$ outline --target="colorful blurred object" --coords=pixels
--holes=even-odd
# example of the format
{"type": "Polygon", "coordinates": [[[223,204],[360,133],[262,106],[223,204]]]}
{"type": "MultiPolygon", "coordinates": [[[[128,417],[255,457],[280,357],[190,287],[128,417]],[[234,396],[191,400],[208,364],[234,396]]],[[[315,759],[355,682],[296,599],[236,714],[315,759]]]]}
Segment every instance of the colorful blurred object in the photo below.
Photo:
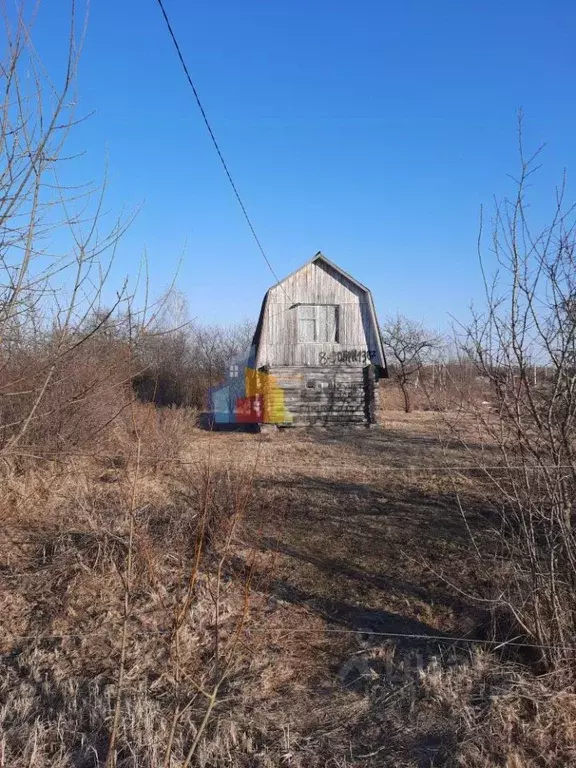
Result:
{"type": "Polygon", "coordinates": [[[230,364],[226,383],[212,388],[210,392],[210,407],[215,424],[292,424],[293,417],[286,408],[284,400],[284,393],[275,376],[262,369],[258,370],[254,367],[255,349],[253,345],[248,353],[238,357],[230,364]]]}

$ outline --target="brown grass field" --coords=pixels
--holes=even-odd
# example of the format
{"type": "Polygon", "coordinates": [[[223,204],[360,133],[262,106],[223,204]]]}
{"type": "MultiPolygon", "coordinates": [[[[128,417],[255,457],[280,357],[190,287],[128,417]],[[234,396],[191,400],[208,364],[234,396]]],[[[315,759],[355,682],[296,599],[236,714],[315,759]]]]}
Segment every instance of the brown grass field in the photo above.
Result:
{"type": "Polygon", "coordinates": [[[469,433],[467,446],[447,438],[441,414],[386,412],[382,429],[276,431],[269,434],[200,431],[183,412],[167,411],[161,416],[142,405],[110,451],[20,460],[4,466],[7,491],[0,502],[5,535],[0,546],[0,768],[43,766],[82,768],[107,764],[125,767],[226,766],[551,766],[576,764],[576,697],[567,691],[549,691],[521,649],[501,651],[487,642],[487,601],[493,589],[484,560],[492,544],[475,457],[485,447],[469,433]]]}

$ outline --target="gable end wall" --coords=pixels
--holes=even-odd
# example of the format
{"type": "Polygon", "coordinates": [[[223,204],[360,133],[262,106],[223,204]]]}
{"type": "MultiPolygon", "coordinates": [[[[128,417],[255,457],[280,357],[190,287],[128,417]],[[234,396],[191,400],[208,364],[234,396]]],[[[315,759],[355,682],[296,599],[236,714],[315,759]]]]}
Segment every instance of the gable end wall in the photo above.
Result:
{"type": "Polygon", "coordinates": [[[269,290],[264,307],[256,360],[257,367],[268,366],[313,366],[330,367],[353,366],[362,367],[372,364],[384,367],[386,363],[381,359],[378,331],[374,321],[370,294],[323,261],[318,260],[309,263],[284,281],[269,290]],[[338,318],[339,332],[337,343],[313,342],[300,343],[298,337],[298,304],[328,304],[338,306],[338,318]]]}

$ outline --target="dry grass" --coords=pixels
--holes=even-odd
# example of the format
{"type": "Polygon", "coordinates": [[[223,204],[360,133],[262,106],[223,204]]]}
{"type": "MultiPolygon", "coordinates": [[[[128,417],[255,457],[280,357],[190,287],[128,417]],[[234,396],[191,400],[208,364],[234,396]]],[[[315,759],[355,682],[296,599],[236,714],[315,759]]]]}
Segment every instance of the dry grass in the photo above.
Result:
{"type": "MultiPolygon", "coordinates": [[[[485,595],[491,587],[475,558],[467,527],[490,540],[480,510],[464,520],[455,502],[454,479],[438,465],[472,461],[458,446],[437,442],[444,425],[439,415],[390,413],[386,430],[280,432],[272,436],[202,432],[194,427],[194,414],[140,406],[130,420],[116,424],[115,442],[95,456],[76,455],[4,468],[1,514],[6,537],[0,545],[0,766],[78,768],[105,764],[118,688],[126,562],[130,538],[130,495],[136,487],[132,579],[116,764],[124,768],[182,766],[206,714],[207,700],[197,687],[208,690],[228,663],[226,677],[191,764],[206,766],[493,766],[556,765],[573,763],[572,694],[554,692],[527,669],[440,639],[403,639],[370,634],[375,632],[441,636],[474,634],[483,620],[483,607],[472,597],[485,595]],[[195,584],[175,646],[174,621],[183,604],[192,571],[195,584]],[[136,461],[134,433],[141,434],[141,462],[136,461]],[[199,567],[193,571],[200,541],[199,567]]],[[[460,493],[475,499],[474,471],[458,480],[460,493]]]]}
{"type": "Polygon", "coordinates": [[[436,663],[421,672],[420,685],[422,699],[443,718],[451,722],[459,741],[452,756],[453,764],[475,768],[518,768],[573,765],[576,760],[576,696],[573,692],[549,690],[545,680],[533,679],[516,668],[497,663],[492,655],[483,652],[475,652],[468,663],[445,669],[436,663]]]}

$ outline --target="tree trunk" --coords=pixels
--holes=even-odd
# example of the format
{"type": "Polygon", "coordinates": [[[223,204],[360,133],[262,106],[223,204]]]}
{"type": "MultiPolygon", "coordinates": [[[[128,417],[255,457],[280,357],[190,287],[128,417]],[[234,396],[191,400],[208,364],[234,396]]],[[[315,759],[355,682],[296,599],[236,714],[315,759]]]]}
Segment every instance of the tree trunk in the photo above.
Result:
{"type": "Polygon", "coordinates": [[[407,382],[400,380],[399,383],[404,399],[404,409],[406,413],[411,413],[411,402],[407,384],[407,382]]]}

